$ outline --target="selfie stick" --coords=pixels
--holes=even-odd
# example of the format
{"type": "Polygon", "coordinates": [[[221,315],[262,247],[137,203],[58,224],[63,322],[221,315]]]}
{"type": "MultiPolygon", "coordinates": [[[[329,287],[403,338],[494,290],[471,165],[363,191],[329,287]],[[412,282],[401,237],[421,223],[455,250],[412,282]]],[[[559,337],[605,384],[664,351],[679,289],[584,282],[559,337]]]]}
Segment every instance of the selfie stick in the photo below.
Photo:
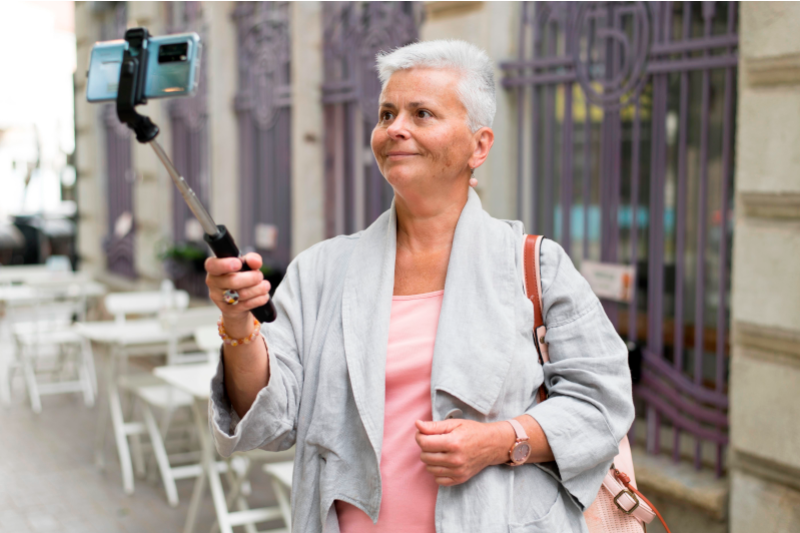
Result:
{"type": "MultiPolygon", "coordinates": [[[[204,239],[216,256],[221,258],[240,257],[240,252],[233,238],[224,225],[217,225],[185,180],[178,172],[170,159],[156,139],[159,129],[149,118],[136,112],[135,105],[147,103],[144,95],[147,60],[147,49],[149,34],[147,28],[134,28],[126,31],[125,36],[128,46],[124,53],[121,67],[116,107],[119,120],[129,126],[136,134],[137,141],[151,146],[164,166],[192,212],[200,223],[204,231],[204,239]]],[[[274,321],[277,315],[273,302],[270,300],[263,306],[251,310],[256,319],[261,323],[274,321]]],[[[241,271],[250,271],[248,264],[243,259],[241,271]]]]}

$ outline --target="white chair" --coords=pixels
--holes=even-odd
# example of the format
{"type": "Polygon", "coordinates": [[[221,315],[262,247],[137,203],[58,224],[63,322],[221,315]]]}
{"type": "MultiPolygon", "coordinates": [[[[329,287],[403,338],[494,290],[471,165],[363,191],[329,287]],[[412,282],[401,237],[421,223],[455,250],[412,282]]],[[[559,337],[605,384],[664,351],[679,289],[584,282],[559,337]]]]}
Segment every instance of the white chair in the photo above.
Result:
{"type": "MultiPolygon", "coordinates": [[[[191,407],[193,400],[192,396],[178,389],[163,383],[137,387],[133,391],[137,399],[141,400],[142,413],[169,504],[176,507],[179,502],[175,480],[199,476],[203,471],[199,464],[175,466],[171,464],[177,458],[166,453],[165,441],[174,412],[180,408],[191,407]],[[162,412],[161,423],[157,425],[153,411],[154,407],[162,412]]],[[[213,306],[179,310],[172,309],[162,312],[160,316],[162,327],[170,333],[167,351],[167,365],[208,362],[209,358],[207,348],[209,340],[206,335],[200,337],[205,346],[200,346],[201,350],[184,351],[185,339],[192,336],[200,325],[202,330],[212,328],[218,342],[215,323],[219,314],[218,308],[213,306]]],[[[192,454],[180,453],[178,458],[185,458],[192,454]]],[[[194,335],[196,345],[200,344],[197,340],[198,336],[194,335]]]]}
{"type": "Polygon", "coordinates": [[[272,486],[278,502],[284,522],[287,531],[291,531],[291,515],[290,496],[292,485],[293,467],[295,462],[291,461],[285,461],[281,462],[264,464],[263,470],[271,477],[272,486]]]}
{"type": "Polygon", "coordinates": [[[79,320],[85,315],[86,299],[78,289],[56,296],[46,291],[38,291],[35,297],[11,310],[11,330],[15,342],[18,365],[22,370],[32,409],[36,414],[42,410],[41,395],[82,392],[86,406],[94,405],[96,390],[96,379],[90,343],[75,330],[74,321],[79,320]],[[45,374],[50,374],[52,379],[46,383],[39,380],[45,374]],[[48,369],[41,367],[45,359],[52,363],[48,369]],[[71,378],[64,378],[68,374],[72,374],[71,378]]]}
{"type": "MultiPolygon", "coordinates": [[[[144,476],[146,472],[144,454],[140,436],[151,432],[148,420],[149,413],[143,413],[144,422],[126,422],[125,418],[131,418],[138,397],[144,400],[145,404],[177,406],[191,405],[191,398],[177,390],[173,390],[149,373],[132,375],[127,372],[127,359],[132,356],[163,355],[168,353],[170,342],[161,341],[151,343],[138,343],[116,348],[117,352],[111,355],[110,365],[115,365],[114,358],[119,358],[119,376],[112,372],[108,379],[114,379],[118,389],[126,391],[133,396],[127,416],[123,415],[119,402],[118,393],[112,394],[111,415],[118,449],[123,465],[123,484],[127,493],[133,493],[134,484],[130,466],[130,460],[137,475],[144,476]],[[125,441],[130,437],[130,449],[125,441]]],[[[190,302],[187,291],[175,290],[170,280],[165,280],[158,291],[115,293],[106,295],[104,302],[106,310],[114,316],[114,322],[124,326],[132,316],[143,317],[156,317],[160,313],[175,310],[185,310],[190,302]]],[[[98,426],[96,440],[97,462],[100,467],[104,464],[103,451],[105,439],[105,427],[98,426]]],[[[167,425],[168,421],[161,424],[167,425]]]]}

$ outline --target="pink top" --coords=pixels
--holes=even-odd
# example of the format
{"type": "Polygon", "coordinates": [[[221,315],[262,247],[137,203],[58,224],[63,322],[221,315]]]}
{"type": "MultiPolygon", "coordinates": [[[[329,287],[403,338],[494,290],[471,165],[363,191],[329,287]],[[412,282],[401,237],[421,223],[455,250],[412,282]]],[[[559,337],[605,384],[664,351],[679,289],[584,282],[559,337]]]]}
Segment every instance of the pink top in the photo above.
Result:
{"type": "Polygon", "coordinates": [[[382,482],[382,497],[378,522],[374,525],[366,513],[351,504],[337,500],[336,507],[341,533],[435,533],[435,508],[438,486],[420,459],[420,450],[416,442],[416,420],[432,421],[431,392],[431,368],[436,335],[444,290],[408,296],[393,296],[386,366],[386,387],[384,433],[380,467],[382,482]]]}

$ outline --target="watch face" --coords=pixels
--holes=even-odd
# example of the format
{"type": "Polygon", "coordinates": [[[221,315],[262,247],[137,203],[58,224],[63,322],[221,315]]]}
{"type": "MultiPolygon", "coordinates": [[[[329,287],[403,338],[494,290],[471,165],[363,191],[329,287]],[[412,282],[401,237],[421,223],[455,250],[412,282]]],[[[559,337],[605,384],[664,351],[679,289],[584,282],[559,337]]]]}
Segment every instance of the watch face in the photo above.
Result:
{"type": "Polygon", "coordinates": [[[511,459],[515,463],[520,463],[525,461],[529,455],[531,450],[530,445],[526,442],[521,442],[513,450],[511,459]]]}

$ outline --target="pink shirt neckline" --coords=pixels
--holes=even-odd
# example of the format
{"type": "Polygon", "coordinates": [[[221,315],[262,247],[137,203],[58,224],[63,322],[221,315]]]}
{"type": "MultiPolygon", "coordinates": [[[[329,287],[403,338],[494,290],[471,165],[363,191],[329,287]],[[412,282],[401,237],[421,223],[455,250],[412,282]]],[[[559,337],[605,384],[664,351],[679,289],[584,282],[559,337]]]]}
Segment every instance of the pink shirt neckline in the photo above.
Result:
{"type": "Polygon", "coordinates": [[[435,510],[438,486],[420,459],[420,450],[416,442],[416,420],[430,421],[432,417],[431,390],[431,369],[437,330],[444,290],[420,294],[393,296],[386,359],[386,389],[384,419],[384,436],[380,464],[383,493],[377,524],[373,524],[370,518],[360,509],[346,502],[335,501],[341,533],[435,533],[435,510]]]}
{"type": "Polygon", "coordinates": [[[443,295],[444,289],[435,291],[410,295],[393,295],[393,301],[401,301],[423,299],[430,298],[439,296],[443,295]]]}

